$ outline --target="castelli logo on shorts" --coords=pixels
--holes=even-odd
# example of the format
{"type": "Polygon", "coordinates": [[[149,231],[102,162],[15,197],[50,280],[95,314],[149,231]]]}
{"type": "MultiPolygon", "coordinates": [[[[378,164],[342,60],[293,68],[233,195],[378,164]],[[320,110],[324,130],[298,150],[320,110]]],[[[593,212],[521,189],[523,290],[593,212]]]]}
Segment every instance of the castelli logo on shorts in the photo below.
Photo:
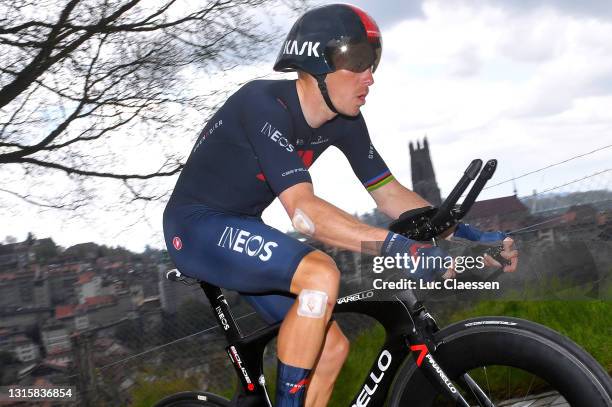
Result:
{"type": "Polygon", "coordinates": [[[172,241],[173,247],[177,250],[181,250],[182,246],[182,241],[179,236],[175,236],[172,241]]]}
{"type": "Polygon", "coordinates": [[[272,249],[278,247],[278,243],[272,241],[266,242],[262,236],[252,234],[248,231],[226,226],[217,245],[252,257],[256,256],[262,261],[268,261],[272,256],[272,249]]]}

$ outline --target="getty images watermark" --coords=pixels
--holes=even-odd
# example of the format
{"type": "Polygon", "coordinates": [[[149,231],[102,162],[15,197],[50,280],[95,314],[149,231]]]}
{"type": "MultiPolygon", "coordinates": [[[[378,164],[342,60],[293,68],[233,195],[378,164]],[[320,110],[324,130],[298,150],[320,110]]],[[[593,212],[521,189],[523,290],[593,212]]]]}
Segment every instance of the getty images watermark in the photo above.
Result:
{"type": "MultiPolygon", "coordinates": [[[[401,271],[409,276],[414,274],[417,269],[425,270],[425,274],[431,269],[442,269],[447,270],[452,267],[456,273],[460,274],[467,270],[483,270],[486,266],[484,256],[463,256],[451,257],[429,256],[420,254],[412,256],[406,253],[390,256],[377,256],[373,258],[372,269],[373,274],[381,274],[386,271],[401,271]]],[[[459,281],[453,278],[440,281],[426,281],[422,279],[405,277],[388,281],[382,278],[375,278],[372,283],[374,289],[383,289],[396,290],[415,289],[438,290],[442,289],[451,290],[496,290],[500,288],[499,282],[483,281],[459,281]]]]}

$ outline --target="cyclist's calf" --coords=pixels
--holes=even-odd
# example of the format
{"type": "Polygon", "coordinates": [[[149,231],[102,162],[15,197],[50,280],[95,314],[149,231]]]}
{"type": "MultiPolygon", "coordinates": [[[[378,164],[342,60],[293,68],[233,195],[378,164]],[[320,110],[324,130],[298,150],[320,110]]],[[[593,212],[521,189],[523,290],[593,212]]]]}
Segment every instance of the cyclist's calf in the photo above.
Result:
{"type": "MultiPolygon", "coordinates": [[[[333,307],[337,298],[340,278],[340,273],[332,259],[321,251],[314,251],[305,256],[300,263],[292,279],[290,291],[298,295],[298,299],[292,306],[280,327],[278,338],[278,367],[276,405],[283,406],[295,406],[303,404],[306,387],[310,381],[309,377],[319,355],[326,335],[326,328],[331,317],[333,307]]],[[[329,391],[323,391],[322,399],[327,400],[329,391]]]]}

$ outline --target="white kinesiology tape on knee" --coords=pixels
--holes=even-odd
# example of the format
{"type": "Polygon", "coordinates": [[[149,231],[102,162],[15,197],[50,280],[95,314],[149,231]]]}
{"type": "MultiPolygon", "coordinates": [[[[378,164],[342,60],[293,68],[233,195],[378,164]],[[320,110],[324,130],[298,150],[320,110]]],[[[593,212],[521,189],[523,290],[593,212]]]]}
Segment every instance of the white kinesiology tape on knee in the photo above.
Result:
{"type": "Polygon", "coordinates": [[[299,302],[297,311],[298,315],[313,318],[323,318],[327,307],[328,296],[325,292],[313,290],[303,289],[300,293],[298,298],[299,302]]]}
{"type": "Polygon", "coordinates": [[[299,232],[310,236],[314,235],[315,231],[315,226],[311,219],[300,209],[296,208],[292,220],[292,224],[295,230],[299,232]]]}

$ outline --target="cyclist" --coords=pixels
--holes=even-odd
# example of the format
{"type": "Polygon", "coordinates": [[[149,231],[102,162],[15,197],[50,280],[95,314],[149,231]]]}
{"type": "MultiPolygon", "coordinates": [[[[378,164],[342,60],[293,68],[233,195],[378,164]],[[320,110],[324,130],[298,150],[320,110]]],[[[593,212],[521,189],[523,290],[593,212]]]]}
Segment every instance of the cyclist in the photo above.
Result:
{"type": "MultiPolygon", "coordinates": [[[[263,223],[260,214],[278,196],[295,229],[331,246],[374,254],[444,255],[441,250],[360,222],[354,217],[315,195],[308,168],[328,146],[334,145],[346,155],[356,175],[369,192],[380,210],[394,219],[408,209],[430,205],[422,197],[402,186],[394,177],[371,143],[360,108],[364,105],[382,52],[381,34],[375,21],[361,9],[350,5],[334,4],[310,10],[296,21],[281,49],[274,67],[277,72],[297,71],[298,80],[259,80],[248,83],[231,96],[209,121],[197,139],[164,212],[164,234],[170,255],[181,272],[219,286],[239,291],[269,323],[282,322],[278,338],[278,377],[276,406],[325,406],[328,401],[335,381],[348,353],[349,343],[336,322],[329,320],[338,292],[340,274],[333,260],[326,254],[263,223]],[[383,242],[382,247],[362,246],[362,242],[383,242]]],[[[455,235],[474,240],[504,239],[501,233],[483,233],[467,225],[458,225],[455,235]]],[[[454,269],[417,267],[416,276],[428,279],[454,277],[454,269]]],[[[503,256],[512,260],[504,271],[514,271],[518,257],[510,239],[505,239],[503,256]]]]}

